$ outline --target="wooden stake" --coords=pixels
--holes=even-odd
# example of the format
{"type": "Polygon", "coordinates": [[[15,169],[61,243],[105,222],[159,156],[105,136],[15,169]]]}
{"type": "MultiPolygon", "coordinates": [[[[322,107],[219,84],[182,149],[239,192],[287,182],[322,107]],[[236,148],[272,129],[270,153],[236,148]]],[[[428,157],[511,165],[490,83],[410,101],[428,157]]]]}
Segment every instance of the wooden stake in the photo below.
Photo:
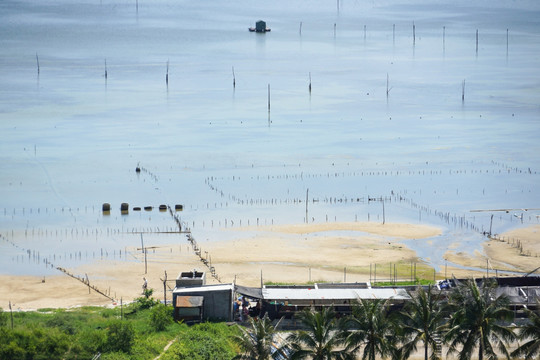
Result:
{"type": "Polygon", "coordinates": [[[366,25],[364,25],[364,43],[366,40],[366,25]]]}
{"type": "Polygon", "coordinates": [[[233,88],[235,88],[236,80],[235,82],[235,77],[234,66],[232,67],[233,83],[233,88]]]}
{"type": "Polygon", "coordinates": [[[308,216],[308,199],[309,187],[306,191],[306,224],[309,223],[308,216]]]}
{"type": "Polygon", "coordinates": [[[270,114],[270,84],[268,84],[268,111],[270,114]]]}
{"type": "Polygon", "coordinates": [[[476,54],[478,54],[478,28],[476,31],[476,54]]]}
{"type": "Polygon", "coordinates": [[[311,78],[311,74],[309,71],[309,85],[308,87],[309,89],[310,94],[312,89],[311,78]]]}
{"type": "Polygon", "coordinates": [[[506,32],[506,55],[508,56],[509,40],[509,30],[507,27],[506,32]]]}
{"type": "Polygon", "coordinates": [[[9,306],[11,318],[11,328],[13,331],[14,325],[13,317],[12,306],[11,301],[9,301],[9,306]]]}
{"type": "Polygon", "coordinates": [[[382,199],[383,211],[383,221],[382,223],[384,226],[385,222],[385,212],[384,199],[382,199]]]}
{"type": "Polygon", "coordinates": [[[465,86],[465,78],[462,83],[462,102],[464,102],[465,86]]]}
{"type": "Polygon", "coordinates": [[[299,33],[301,36],[302,32],[302,22],[300,22],[299,29],[299,33]]]}
{"type": "Polygon", "coordinates": [[[147,251],[148,250],[144,249],[144,253],[145,269],[145,274],[147,274],[147,251]]]}
{"type": "Polygon", "coordinates": [[[166,71],[166,84],[168,87],[169,77],[169,59],[167,60],[166,71]]]}
{"type": "Polygon", "coordinates": [[[413,21],[413,47],[415,44],[415,25],[413,21]]]}
{"type": "Polygon", "coordinates": [[[37,71],[38,75],[40,74],[40,67],[38,54],[36,52],[37,71]]]}
{"type": "Polygon", "coordinates": [[[443,51],[445,51],[445,26],[443,26],[443,51]]]}
{"type": "Polygon", "coordinates": [[[165,270],[164,274],[165,272],[164,281],[163,279],[164,293],[164,305],[166,305],[166,285],[167,277],[167,273],[165,270]]]}
{"type": "Polygon", "coordinates": [[[104,76],[107,81],[108,74],[107,73],[107,63],[105,58],[104,63],[105,65],[104,76]]]}

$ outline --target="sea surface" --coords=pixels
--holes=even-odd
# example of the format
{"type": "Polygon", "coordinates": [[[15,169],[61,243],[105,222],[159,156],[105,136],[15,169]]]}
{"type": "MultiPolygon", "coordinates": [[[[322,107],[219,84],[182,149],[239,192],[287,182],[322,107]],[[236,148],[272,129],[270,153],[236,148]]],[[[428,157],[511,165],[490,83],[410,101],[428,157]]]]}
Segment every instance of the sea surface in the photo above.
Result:
{"type": "Polygon", "coordinates": [[[405,241],[424,260],[439,270],[444,263],[444,253],[449,250],[469,252],[480,250],[486,234],[540,224],[540,2],[529,0],[464,1],[400,0],[189,1],[185,0],[122,1],[96,0],[3,0],[0,4],[0,274],[56,274],[55,266],[68,267],[100,259],[133,259],[129,252],[138,247],[188,243],[184,234],[177,234],[176,216],[198,241],[224,241],[236,235],[220,229],[280,224],[346,221],[399,222],[439,226],[444,234],[433,239],[405,241]],[[271,32],[255,33],[247,31],[259,19],[265,20],[271,32]],[[129,214],[120,214],[120,203],[129,203],[129,214]],[[102,204],[111,203],[110,215],[102,212],[102,204]],[[171,206],[173,212],[157,210],[161,204],[171,206]],[[134,211],[134,207],[153,206],[152,210],[134,211]],[[182,211],[173,211],[176,204],[184,206],[182,211]]]}

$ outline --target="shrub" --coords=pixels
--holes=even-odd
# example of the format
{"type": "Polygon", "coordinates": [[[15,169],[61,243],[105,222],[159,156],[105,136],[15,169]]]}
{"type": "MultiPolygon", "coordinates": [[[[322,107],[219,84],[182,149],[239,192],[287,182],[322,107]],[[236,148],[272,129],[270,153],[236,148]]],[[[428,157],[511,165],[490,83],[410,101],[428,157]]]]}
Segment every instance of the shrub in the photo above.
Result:
{"type": "Polygon", "coordinates": [[[4,309],[0,308],[0,327],[6,326],[7,322],[7,316],[3,310],[4,309]]]}
{"type": "Polygon", "coordinates": [[[84,354],[90,358],[95,354],[99,352],[103,352],[106,347],[107,343],[107,335],[105,331],[100,329],[87,329],[79,332],[76,341],[80,347],[81,357],[82,359],[84,354]]]}
{"type": "Polygon", "coordinates": [[[75,335],[78,327],[75,321],[76,314],[70,314],[63,312],[57,312],[50,318],[45,322],[45,326],[56,328],[69,335],[75,335]]]}
{"type": "Polygon", "coordinates": [[[133,345],[134,341],[134,332],[132,324],[128,321],[119,320],[115,320],[110,322],[107,331],[107,337],[105,346],[106,350],[111,352],[120,351],[127,353],[129,353],[133,345]]]}
{"type": "Polygon", "coordinates": [[[163,360],[182,359],[205,360],[209,359],[218,360],[227,360],[231,359],[236,355],[234,351],[234,346],[229,339],[230,333],[230,329],[219,326],[225,324],[213,324],[206,323],[194,326],[184,333],[180,335],[177,342],[173,344],[167,353],[162,358],[163,360]]]}
{"type": "Polygon", "coordinates": [[[172,309],[164,304],[159,304],[154,306],[151,310],[150,318],[150,322],[152,327],[156,331],[161,331],[165,330],[167,326],[173,322],[172,313],[172,309]]]}

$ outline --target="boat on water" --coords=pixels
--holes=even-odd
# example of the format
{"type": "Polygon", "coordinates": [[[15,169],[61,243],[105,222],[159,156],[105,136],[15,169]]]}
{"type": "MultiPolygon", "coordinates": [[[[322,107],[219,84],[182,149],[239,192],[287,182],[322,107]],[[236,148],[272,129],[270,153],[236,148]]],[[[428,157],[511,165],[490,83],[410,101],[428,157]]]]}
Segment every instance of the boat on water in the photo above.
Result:
{"type": "Polygon", "coordinates": [[[269,32],[272,30],[266,26],[266,22],[262,20],[258,20],[260,21],[257,21],[255,27],[250,27],[249,30],[251,32],[255,32],[262,33],[269,32]]]}

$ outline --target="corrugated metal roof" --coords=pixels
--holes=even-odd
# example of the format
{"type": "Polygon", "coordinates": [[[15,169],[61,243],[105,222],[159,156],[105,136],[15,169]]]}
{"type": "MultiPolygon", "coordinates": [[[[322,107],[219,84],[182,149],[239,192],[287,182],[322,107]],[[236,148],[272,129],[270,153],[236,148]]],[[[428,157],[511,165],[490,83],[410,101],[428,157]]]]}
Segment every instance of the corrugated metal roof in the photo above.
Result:
{"type": "Polygon", "coordinates": [[[206,285],[198,287],[180,287],[182,288],[176,287],[173,291],[173,293],[178,294],[184,293],[201,292],[207,292],[218,291],[231,290],[231,292],[234,288],[234,284],[219,284],[217,285],[206,285]]]}
{"type": "Polygon", "coordinates": [[[263,298],[266,300],[354,300],[359,298],[362,299],[384,299],[407,300],[412,299],[404,289],[383,288],[359,289],[314,289],[293,289],[263,288],[263,298]]]}
{"type": "Polygon", "coordinates": [[[179,308],[187,308],[198,307],[202,307],[204,299],[204,297],[202,296],[177,296],[176,298],[176,302],[175,306],[179,308]]]}

